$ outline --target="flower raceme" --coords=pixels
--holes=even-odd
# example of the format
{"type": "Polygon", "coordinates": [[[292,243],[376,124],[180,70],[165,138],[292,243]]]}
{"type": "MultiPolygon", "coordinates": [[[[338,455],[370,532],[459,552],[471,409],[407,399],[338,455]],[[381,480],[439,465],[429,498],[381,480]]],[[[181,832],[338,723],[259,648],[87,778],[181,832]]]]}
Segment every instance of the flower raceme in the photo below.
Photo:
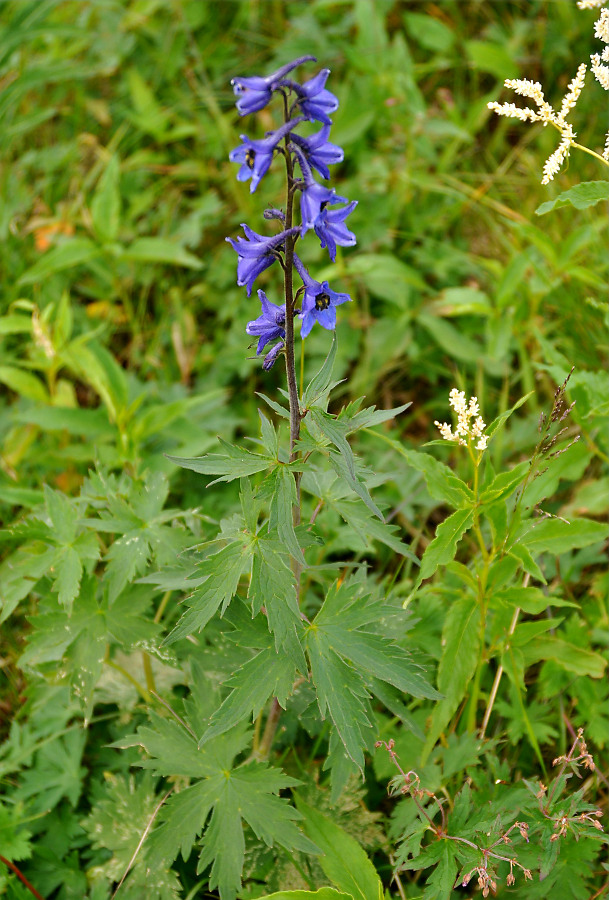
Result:
{"type": "Polygon", "coordinates": [[[474,396],[467,402],[465,393],[454,388],[449,393],[449,404],[457,415],[457,425],[454,433],[450,424],[435,421],[434,423],[444,439],[465,446],[472,440],[476,440],[475,448],[480,451],[485,451],[489,438],[484,432],[486,425],[480,414],[478,399],[474,396]]]}
{"type": "Polygon", "coordinates": [[[285,158],[288,198],[286,211],[271,206],[263,214],[267,221],[277,220],[283,231],[267,238],[243,224],[245,237],[226,238],[238,255],[237,284],[246,287],[249,297],[257,277],[278,260],[284,272],[285,304],[274,304],[260,289],[261,315],[247,323],[246,333],[258,338],[257,355],[267,352],[262,364],[264,370],[270,369],[284,348],[289,366],[293,366],[293,321],[297,315],[301,320],[300,337],[307,338],[316,322],[329,331],[336,327],[336,308],[351,298],[330,288],[327,281],[320,282],[311,277],[294,250],[297,241],[313,230],[332,261],[336,259],[337,246],[347,247],[355,245],[357,239],[344,222],[358,204],[338,195],[333,187],[320,184],[313,175],[313,169],[325,180],[330,179],[330,167],[344,160],[344,150],[329,140],[332,122],[329,117],[338,107],[338,98],[325,87],[330,69],[323,69],[302,84],[287,77],[299,64],[315,60],[313,56],[304,56],[283,66],[268,76],[237,77],[232,82],[238,112],[243,116],[264,109],[276,92],[283,96],[284,123],[260,139],[253,139],[242,133],[241,144],[230,153],[230,160],[241,165],[236,176],[239,181],[251,180],[250,191],[254,192],[278,155],[285,158]],[[289,271],[293,266],[304,284],[294,298],[289,271]],[[299,134],[296,129],[307,122],[321,122],[321,128],[313,134],[299,134]],[[294,305],[302,293],[300,312],[294,305]],[[300,226],[293,221],[300,208],[300,226]],[[300,192],[300,203],[295,202],[296,192],[300,192]]]}

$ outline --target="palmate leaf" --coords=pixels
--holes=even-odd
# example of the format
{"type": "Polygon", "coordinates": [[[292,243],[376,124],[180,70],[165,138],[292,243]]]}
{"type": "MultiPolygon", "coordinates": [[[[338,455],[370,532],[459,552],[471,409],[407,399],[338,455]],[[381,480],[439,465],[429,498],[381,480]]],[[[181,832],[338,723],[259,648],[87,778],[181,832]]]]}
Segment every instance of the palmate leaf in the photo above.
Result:
{"type": "Polygon", "coordinates": [[[155,794],[154,779],[148,772],[137,783],[133,775],[126,779],[119,775],[106,773],[104,794],[95,804],[82,825],[89,836],[93,848],[110,851],[111,857],[98,867],[98,875],[108,881],[108,887],[122,879],[131,863],[131,868],[120,893],[132,898],[144,896],[149,900],[173,900],[179,896],[179,882],[177,876],[167,865],[167,853],[159,853],[147,839],[140,845],[142,837],[154,818],[161,798],[155,794]]]}
{"type": "Polygon", "coordinates": [[[279,465],[272,474],[273,483],[270,513],[269,530],[276,530],[279,540],[289,551],[292,556],[303,568],[307,565],[294,529],[293,510],[297,503],[297,497],[296,486],[293,474],[285,465],[279,465]]]}
{"type": "Polygon", "coordinates": [[[244,449],[230,444],[220,438],[224,453],[211,453],[199,458],[181,458],[168,455],[167,458],[182,468],[186,468],[201,474],[218,476],[210,485],[220,482],[229,482],[235,479],[261,472],[272,467],[276,460],[270,457],[254,454],[244,449]]]}
{"type": "Polygon", "coordinates": [[[270,647],[261,651],[241,667],[225,684],[232,690],[219,708],[211,717],[208,728],[201,739],[200,745],[219,735],[224,733],[249,718],[256,717],[271,696],[276,697],[281,706],[285,709],[296,675],[296,667],[288,656],[270,647]]]}
{"type": "Polygon", "coordinates": [[[205,577],[206,581],[186,599],[185,603],[189,608],[182,616],[173,630],[166,639],[166,643],[172,643],[205,627],[218,609],[223,613],[235,594],[241,577],[250,568],[253,551],[251,543],[248,539],[230,542],[216,553],[208,557],[198,565],[198,575],[205,577]]]}
{"type": "Polygon", "coordinates": [[[317,438],[316,432],[337,449],[328,451],[329,461],[338,475],[346,481],[352,489],[364,502],[373,513],[382,521],[383,516],[371,497],[362,475],[362,466],[355,456],[346,438],[352,429],[349,422],[343,422],[318,407],[313,407],[307,420],[313,438],[317,438]]]}
{"type": "Polygon", "coordinates": [[[312,677],[317,693],[318,703],[322,717],[329,715],[344,745],[347,754],[359,768],[363,768],[363,751],[370,748],[373,735],[369,698],[377,681],[389,684],[401,691],[418,697],[439,698],[438,694],[426,680],[420,667],[413,663],[407,651],[378,631],[387,607],[384,603],[371,598],[364,585],[354,578],[339,585],[335,583],[330,589],[322,607],[307,632],[307,649],[311,665],[312,677]]]}
{"type": "Polygon", "coordinates": [[[303,626],[298,604],[294,574],[288,565],[286,554],[281,542],[260,536],[253,546],[254,554],[252,564],[249,594],[254,616],[264,607],[266,611],[269,627],[274,636],[276,650],[285,652],[304,675],[307,670],[301,639],[303,626]]]}
{"type": "Polygon", "coordinates": [[[163,775],[187,775],[200,780],[184,791],[170,798],[161,812],[162,824],[152,837],[153,845],[167,860],[181,852],[187,859],[197,835],[204,831],[198,873],[210,866],[209,889],[219,889],[221,900],[234,900],[240,888],[245,849],[243,829],[245,822],[269,847],[277,843],[289,850],[296,849],[309,853],[318,852],[316,847],[294,824],[301,816],[286,800],[278,796],[281,790],[298,785],[298,781],[263,763],[252,762],[234,766],[234,759],[249,741],[249,735],[241,730],[212,739],[199,748],[196,739],[176,723],[152,714],[150,727],[140,728],[137,735],[119,742],[115,746],[142,745],[153,758],[143,761],[143,766],[163,775]]]}

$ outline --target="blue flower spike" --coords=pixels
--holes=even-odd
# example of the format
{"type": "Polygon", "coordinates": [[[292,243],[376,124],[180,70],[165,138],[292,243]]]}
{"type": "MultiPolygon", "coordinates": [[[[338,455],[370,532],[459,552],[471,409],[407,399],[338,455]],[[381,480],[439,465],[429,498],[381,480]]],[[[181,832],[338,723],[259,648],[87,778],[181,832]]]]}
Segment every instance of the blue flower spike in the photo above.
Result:
{"type": "Polygon", "coordinates": [[[298,256],[294,253],[294,264],[303,282],[304,288],[304,296],[300,318],[302,319],[301,338],[306,339],[316,321],[327,330],[334,330],[336,326],[336,307],[347,301],[351,301],[351,297],[345,293],[339,293],[332,290],[327,281],[319,282],[311,277],[298,256]]]}
{"type": "Polygon", "coordinates": [[[247,296],[250,296],[254,282],[261,273],[273,264],[278,257],[278,252],[282,249],[286,237],[298,233],[301,228],[293,227],[270,237],[265,237],[253,231],[245,224],[241,224],[247,238],[226,238],[238,255],[237,276],[237,286],[247,286],[247,296]]]}
{"type": "Polygon", "coordinates": [[[256,353],[259,355],[267,344],[278,338],[285,338],[285,305],[277,305],[268,300],[264,291],[260,289],[258,293],[263,313],[256,319],[249,322],[246,327],[246,334],[259,337],[256,353]]]}
{"type": "Polygon", "coordinates": [[[251,140],[247,135],[241,135],[242,146],[233,149],[229,155],[230,162],[241,162],[241,167],[237,175],[237,180],[242,182],[251,178],[250,192],[254,193],[261,179],[267,172],[271,164],[275,150],[279,142],[297,125],[304,120],[304,116],[300,116],[284,124],[276,130],[268,133],[263,140],[251,140]]]}
{"type": "Polygon", "coordinates": [[[283,66],[267,77],[254,76],[250,77],[237,77],[231,80],[234,94],[239,98],[236,103],[237,111],[242,116],[261,110],[270,102],[273,91],[280,88],[282,79],[297,66],[305,62],[316,61],[314,56],[307,55],[299,58],[283,66]]]}

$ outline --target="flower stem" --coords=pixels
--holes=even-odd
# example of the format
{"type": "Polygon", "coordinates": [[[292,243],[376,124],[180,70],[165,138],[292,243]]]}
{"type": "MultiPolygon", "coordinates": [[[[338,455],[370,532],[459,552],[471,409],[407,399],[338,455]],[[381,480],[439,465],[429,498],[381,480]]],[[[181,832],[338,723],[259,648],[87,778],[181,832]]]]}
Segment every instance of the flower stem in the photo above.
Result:
{"type": "MultiPolygon", "coordinates": [[[[300,434],[301,415],[296,373],[294,346],[294,316],[295,304],[293,284],[294,250],[297,235],[288,235],[285,241],[284,272],[285,324],[285,352],[290,418],[290,426],[289,461],[294,461],[298,454],[295,448],[300,434]]],[[[258,759],[267,759],[270,753],[280,718],[281,707],[276,697],[272,699],[263,734],[255,754],[258,759]]],[[[294,200],[295,186],[293,163],[289,147],[289,134],[284,137],[285,149],[284,156],[286,167],[286,206],[284,227],[287,231],[293,227],[294,200]]],[[[301,520],[300,487],[300,473],[294,473],[297,495],[297,501],[292,510],[294,527],[299,525],[301,520]]],[[[300,566],[296,560],[292,558],[292,570],[295,576],[297,596],[300,596],[300,566]]],[[[284,122],[289,121],[290,115],[287,93],[283,92],[284,122]]]]}

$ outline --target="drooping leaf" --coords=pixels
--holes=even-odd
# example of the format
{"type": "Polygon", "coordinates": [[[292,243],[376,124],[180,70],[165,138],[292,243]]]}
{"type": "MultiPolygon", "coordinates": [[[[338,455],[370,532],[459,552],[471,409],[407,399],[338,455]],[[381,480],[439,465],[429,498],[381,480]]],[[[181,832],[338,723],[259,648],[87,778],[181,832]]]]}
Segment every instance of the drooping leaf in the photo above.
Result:
{"type": "Polygon", "coordinates": [[[119,186],[120,174],[120,165],[117,155],[112,155],[99,181],[91,203],[91,213],[95,230],[100,239],[104,242],[110,242],[116,240],[120,226],[121,198],[119,186]]]}
{"type": "Polygon", "coordinates": [[[558,195],[555,199],[543,203],[534,211],[540,216],[559,208],[569,205],[581,210],[605,201],[609,200],[609,181],[592,181],[577,184],[568,190],[558,195]]]}
{"type": "Polygon", "coordinates": [[[219,475],[210,485],[220,482],[229,482],[235,479],[261,472],[271,467],[274,461],[270,458],[255,454],[221,440],[225,453],[211,453],[199,458],[183,458],[167,455],[168,459],[177,465],[205,475],[219,475]]]}
{"type": "Polygon", "coordinates": [[[436,704],[433,711],[425,745],[420,759],[423,765],[436,741],[450,720],[466,693],[477,664],[480,645],[480,606],[476,597],[466,596],[454,602],[447,613],[442,634],[442,655],[438,671],[438,689],[445,697],[436,704]]]}
{"type": "Polygon", "coordinates": [[[427,547],[421,561],[421,566],[417,582],[419,584],[434,573],[440,565],[444,565],[452,561],[456,554],[458,544],[463,535],[473,525],[473,511],[469,509],[459,509],[442,522],[437,528],[435,537],[427,547]]]}
{"type": "Polygon", "coordinates": [[[295,804],[304,817],[303,826],[307,834],[322,852],[319,862],[326,876],[337,889],[344,892],[355,900],[382,900],[384,895],[382,883],[372,863],[365,852],[355,839],[345,832],[342,828],[298,797],[295,804]]]}

